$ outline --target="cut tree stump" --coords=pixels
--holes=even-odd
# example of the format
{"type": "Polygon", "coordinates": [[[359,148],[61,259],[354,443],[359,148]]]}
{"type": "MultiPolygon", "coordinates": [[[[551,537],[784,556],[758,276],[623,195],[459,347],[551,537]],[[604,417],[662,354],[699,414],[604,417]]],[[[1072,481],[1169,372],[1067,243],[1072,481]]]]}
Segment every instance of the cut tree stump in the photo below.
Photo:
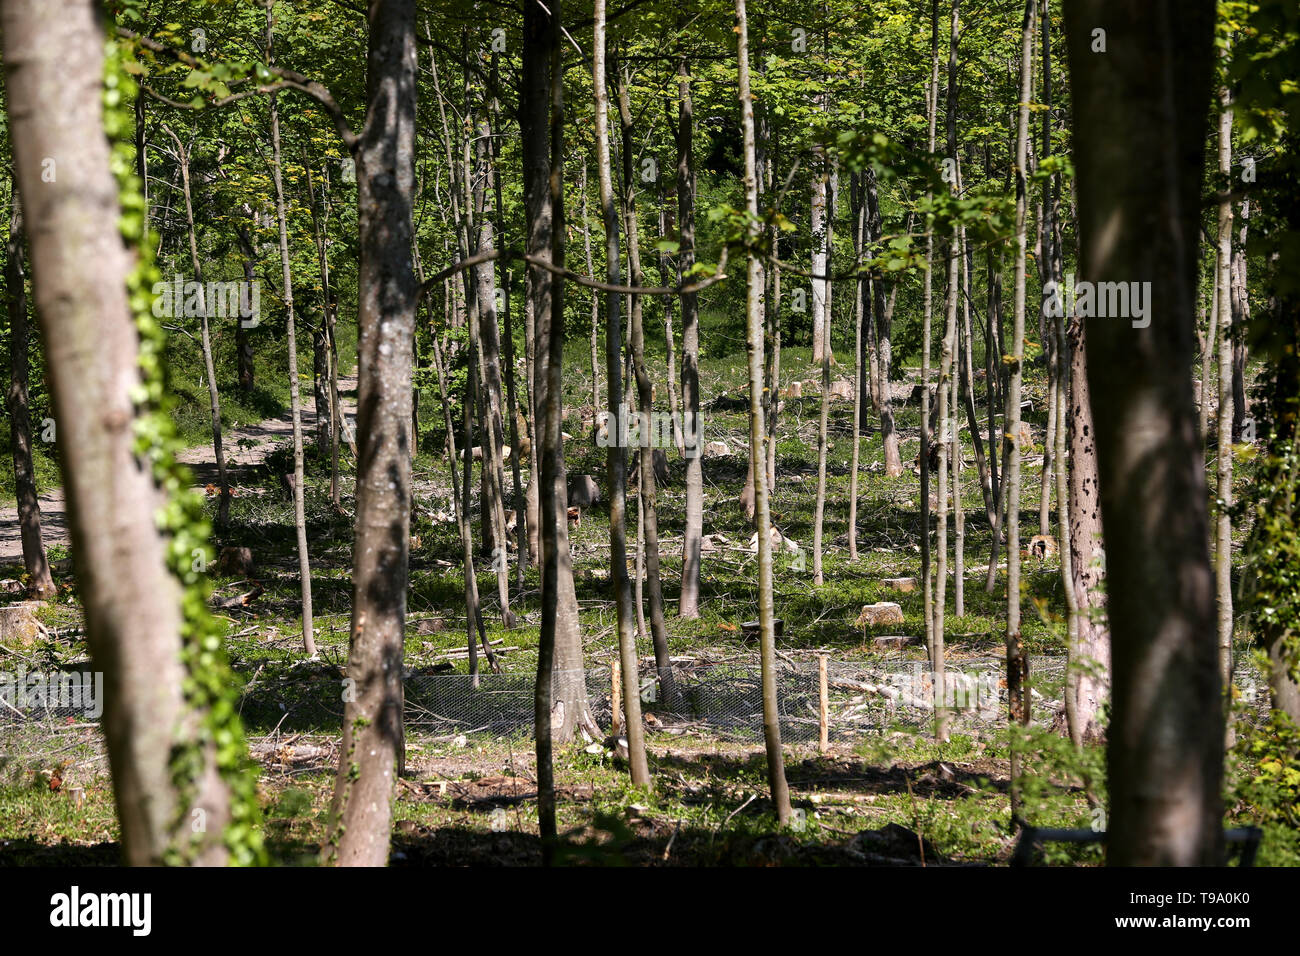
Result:
{"type": "Polygon", "coordinates": [[[900,605],[892,602],[880,602],[870,605],[864,605],[855,625],[862,628],[891,624],[904,624],[904,616],[900,605]]]}
{"type": "Polygon", "coordinates": [[[10,646],[16,645],[25,646],[30,644],[40,637],[48,635],[48,631],[36,616],[36,610],[44,606],[42,602],[26,601],[0,607],[0,642],[10,646]]]}
{"type": "Polygon", "coordinates": [[[251,578],[256,576],[256,565],[251,548],[243,547],[228,546],[222,548],[217,562],[216,569],[219,575],[244,578],[251,578]]]}

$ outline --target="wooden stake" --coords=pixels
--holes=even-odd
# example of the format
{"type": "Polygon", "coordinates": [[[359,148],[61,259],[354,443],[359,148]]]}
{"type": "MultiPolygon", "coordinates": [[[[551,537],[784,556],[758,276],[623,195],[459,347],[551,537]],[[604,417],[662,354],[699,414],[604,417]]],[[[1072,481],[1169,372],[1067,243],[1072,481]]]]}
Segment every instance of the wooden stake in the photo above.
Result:
{"type": "Polygon", "coordinates": [[[618,736],[621,726],[621,710],[622,706],[621,693],[621,668],[619,658],[613,658],[611,670],[612,692],[612,703],[611,736],[618,736]]]}
{"type": "Polygon", "coordinates": [[[819,751],[825,753],[828,749],[829,744],[828,737],[828,691],[827,654],[818,654],[819,678],[819,751]]]}

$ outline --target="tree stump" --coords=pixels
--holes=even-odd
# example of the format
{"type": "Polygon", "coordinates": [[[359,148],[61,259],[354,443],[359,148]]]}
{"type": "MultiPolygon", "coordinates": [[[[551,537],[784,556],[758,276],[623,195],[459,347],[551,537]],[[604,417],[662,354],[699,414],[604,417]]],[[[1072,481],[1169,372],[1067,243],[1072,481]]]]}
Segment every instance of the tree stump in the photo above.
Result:
{"type": "Polygon", "coordinates": [[[855,625],[862,628],[891,624],[904,624],[904,618],[901,606],[897,603],[887,602],[880,602],[870,605],[864,605],[855,625]]]}
{"type": "Polygon", "coordinates": [[[40,637],[49,633],[36,616],[36,610],[44,606],[42,602],[28,601],[0,607],[0,642],[10,646],[27,646],[40,637]]]}

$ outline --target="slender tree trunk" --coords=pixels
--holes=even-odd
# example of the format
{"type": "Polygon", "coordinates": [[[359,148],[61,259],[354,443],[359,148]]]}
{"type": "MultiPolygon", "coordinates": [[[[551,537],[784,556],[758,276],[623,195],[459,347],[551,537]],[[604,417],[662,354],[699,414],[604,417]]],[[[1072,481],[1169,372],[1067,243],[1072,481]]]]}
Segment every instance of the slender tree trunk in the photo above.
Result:
{"type": "MultiPolygon", "coordinates": [[[[677,185],[680,238],[679,272],[686,277],[695,264],[695,209],[696,181],[693,152],[694,114],[689,63],[685,56],[679,54],[677,62],[678,99],[677,154],[677,185]]],[[[697,440],[693,453],[687,455],[685,475],[685,524],[683,538],[682,575],[678,611],[680,617],[690,619],[699,617],[700,563],[703,517],[703,477],[701,456],[702,442],[697,440]]],[[[699,349],[698,300],[696,292],[682,292],[681,297],[682,334],[682,357],[681,378],[684,430],[687,435],[700,436],[699,349]]],[[[685,19],[679,14],[679,23],[684,29],[685,19]]]]}
{"type": "Polygon", "coordinates": [[[1232,392],[1233,396],[1232,437],[1234,444],[1242,443],[1243,429],[1248,409],[1245,391],[1245,375],[1247,358],[1246,327],[1250,320],[1250,309],[1247,281],[1247,270],[1248,266],[1247,245],[1250,210],[1250,199],[1243,199],[1240,208],[1241,227],[1234,248],[1231,270],[1231,299],[1233,330],[1232,392]]]}
{"type": "MultiPolygon", "coordinates": [[[[928,656],[932,665],[935,659],[934,636],[934,617],[935,609],[930,534],[930,394],[929,387],[932,339],[934,241],[932,232],[927,230],[923,302],[920,432],[920,488],[921,554],[923,597],[924,633],[928,656]]],[[[931,77],[928,90],[928,147],[931,154],[935,152],[938,100],[939,60],[938,45],[938,0],[932,0],[931,13],[931,77]]]]}
{"type": "MultiPolygon", "coordinates": [[[[505,380],[511,451],[511,465],[514,507],[516,514],[516,587],[522,593],[525,583],[525,574],[529,560],[527,506],[521,481],[520,416],[516,394],[516,372],[511,301],[512,271],[506,270],[503,285],[503,319],[504,323],[503,356],[505,364],[505,380]]],[[[494,202],[499,238],[502,248],[507,247],[500,167],[500,137],[492,137],[492,147],[494,202]]],[[[499,89],[499,68],[497,56],[494,52],[492,72],[494,89],[499,89]]],[[[501,129],[499,97],[493,97],[493,111],[497,118],[497,128],[501,129]]],[[[523,437],[527,438],[527,426],[525,426],[523,437]]]]}
{"type": "MultiPolygon", "coordinates": [[[[855,334],[854,345],[855,367],[854,390],[854,405],[852,423],[852,443],[848,505],[848,543],[849,559],[854,562],[858,559],[857,538],[857,511],[861,438],[865,416],[864,399],[866,365],[864,358],[863,325],[864,300],[868,294],[868,278],[859,275],[855,284],[854,304],[855,334]]],[[[855,262],[861,263],[863,256],[863,243],[865,227],[865,203],[859,174],[853,172],[850,182],[851,228],[855,262]]]]}
{"type": "Polygon", "coordinates": [[[1071,581],[1066,585],[1074,591],[1073,605],[1067,703],[1073,700],[1073,721],[1068,730],[1077,747],[1086,741],[1100,739],[1106,731],[1101,722],[1101,708],[1110,695],[1110,641],[1104,619],[1106,602],[1103,587],[1105,572],[1094,425],[1088,384],[1085,323],[1077,315],[1070,319],[1068,334],[1072,364],[1070,376],[1070,412],[1067,418],[1070,444],[1069,461],[1068,517],[1071,581]]]}
{"type": "Polygon", "coordinates": [[[965,253],[966,243],[964,227],[958,229],[957,247],[960,257],[959,271],[961,278],[959,310],[954,337],[953,370],[950,381],[950,405],[951,435],[950,468],[952,484],[952,506],[954,538],[953,559],[953,613],[958,619],[965,615],[964,593],[965,557],[965,513],[962,489],[962,471],[964,454],[962,448],[959,408],[966,383],[964,372],[964,363],[968,350],[963,323],[968,316],[966,302],[969,291],[965,284],[965,253]]]}
{"type": "MultiPolygon", "coordinates": [[[[640,687],[632,589],[627,570],[626,497],[626,451],[621,442],[622,423],[627,413],[626,408],[611,409],[618,417],[618,428],[611,417],[607,459],[607,471],[610,493],[611,582],[616,600],[618,645],[626,719],[623,724],[628,743],[630,777],[635,786],[648,786],[650,782],[640,704],[640,687]]],[[[609,102],[607,94],[605,0],[594,0],[593,75],[597,169],[606,244],[606,278],[610,285],[621,285],[621,264],[619,244],[619,219],[614,197],[609,138],[609,102]]],[[[606,303],[606,351],[607,393],[611,398],[622,395],[622,364],[621,293],[608,292],[606,303]]],[[[641,480],[644,484],[646,467],[643,459],[641,480]]],[[[630,165],[630,158],[625,158],[625,166],[630,165]]]]}
{"type": "MultiPolygon", "coordinates": [[[[775,493],[776,474],[777,431],[781,406],[780,393],[781,322],[780,317],[781,289],[781,272],[779,257],[781,231],[774,222],[769,231],[772,253],[775,260],[765,272],[771,287],[765,297],[764,321],[765,325],[765,377],[769,391],[769,402],[766,410],[767,444],[766,466],[768,477],[769,497],[775,493]]],[[[775,188],[778,140],[776,127],[769,122],[768,127],[771,140],[767,160],[764,165],[769,191],[775,188]]],[[[696,448],[697,454],[701,446],[697,442],[696,448]]]]}
{"type": "MultiPolygon", "coordinates": [[[[1232,504],[1234,398],[1233,387],[1232,233],[1233,229],[1233,207],[1230,200],[1219,203],[1217,270],[1216,277],[1219,333],[1218,338],[1218,378],[1217,479],[1214,546],[1219,672],[1224,687],[1230,687],[1233,665],[1232,523],[1230,511],[1232,504]]],[[[1231,175],[1233,106],[1231,94],[1225,88],[1221,91],[1218,139],[1218,173],[1226,180],[1231,175]]],[[[1231,745],[1231,721],[1228,722],[1228,745],[1231,745]]]]}
{"type": "MultiPolygon", "coordinates": [[[[497,320],[495,263],[485,262],[476,267],[481,377],[486,395],[481,414],[486,424],[482,467],[488,474],[491,510],[490,515],[493,545],[500,550],[494,554],[493,566],[497,576],[497,588],[503,626],[513,628],[516,621],[510,607],[509,585],[510,573],[506,558],[508,535],[505,513],[504,444],[504,426],[499,324],[497,320]]],[[[493,223],[488,214],[487,195],[493,189],[494,169],[491,158],[492,131],[486,108],[482,112],[477,130],[477,167],[474,178],[473,201],[478,229],[475,250],[480,253],[493,249],[495,240],[493,223]]]]}
{"type": "MultiPolygon", "coordinates": [[[[254,352],[250,328],[246,327],[243,322],[237,322],[235,328],[235,343],[238,387],[246,396],[254,391],[255,377],[254,352]]],[[[256,266],[257,257],[252,238],[245,226],[237,223],[235,227],[242,262],[245,281],[251,283],[257,280],[256,266]]],[[[250,218],[254,218],[256,214],[246,205],[250,218]]]]}
{"type": "MultiPolygon", "coordinates": [[[[652,435],[641,434],[638,481],[639,519],[638,536],[643,537],[651,632],[662,701],[671,711],[676,705],[676,691],[670,664],[660,569],[656,476],[653,459],[655,449],[652,435]]],[[[632,117],[626,69],[616,72],[618,79],[618,106],[622,136],[622,166],[629,269],[632,286],[644,286],[644,278],[639,249],[639,232],[633,179],[632,158],[634,150],[632,117]]],[[[639,408],[647,423],[653,414],[653,388],[646,361],[642,296],[633,293],[631,300],[629,338],[639,408]]]]}
{"type": "MultiPolygon", "coordinates": [[[[821,397],[818,432],[818,466],[812,554],[813,562],[813,586],[821,586],[824,582],[822,566],[822,554],[826,488],[829,414],[830,398],[830,363],[831,359],[830,322],[824,318],[820,324],[814,319],[814,335],[819,341],[814,348],[815,362],[820,362],[821,372],[821,397]]],[[[814,289],[822,288],[822,306],[825,310],[830,285],[829,279],[822,283],[814,277],[814,289]]],[[[821,254],[820,273],[828,275],[829,257],[824,250],[821,254]]],[[[824,232],[829,234],[830,222],[827,218],[822,225],[824,232]]],[[[830,249],[829,239],[823,241],[822,250],[830,249]]],[[[814,242],[822,241],[814,230],[814,242]]]]}
{"type": "Polygon", "coordinates": [[[28,307],[24,261],[22,210],[19,191],[15,183],[8,235],[5,262],[6,301],[10,325],[10,362],[11,378],[6,397],[10,420],[11,446],[24,566],[28,576],[27,593],[32,598],[43,601],[54,597],[56,592],[42,539],[40,507],[32,455],[30,417],[28,399],[29,364],[28,351],[28,307]]]}
{"type": "MultiPolygon", "coordinates": [[[[675,337],[672,312],[673,299],[669,296],[659,297],[663,307],[666,351],[666,370],[665,387],[669,400],[670,419],[674,445],[679,455],[685,457],[687,451],[682,427],[680,393],[673,380],[678,367],[675,352],[675,337]]],[[[663,179],[659,178],[658,229],[661,240],[667,240],[670,232],[671,212],[665,205],[663,179]]],[[[661,245],[658,250],[657,263],[660,284],[666,286],[671,282],[667,251],[661,245]]]]}
{"type": "MultiPolygon", "coordinates": [[[[435,372],[438,381],[439,397],[443,410],[445,436],[444,445],[451,484],[454,510],[461,541],[467,620],[467,641],[469,664],[473,685],[477,687],[477,657],[476,640],[480,641],[493,671],[498,672],[500,668],[487,637],[482,615],[475,566],[472,533],[465,496],[462,495],[460,479],[458,475],[450,397],[448,392],[446,366],[438,336],[435,331],[431,337],[435,372]]],[[[413,249],[418,279],[423,286],[424,276],[416,245],[413,249]]]]}
{"type": "MultiPolygon", "coordinates": [[[[536,416],[534,445],[539,462],[540,564],[542,575],[542,618],[535,703],[540,826],[544,857],[549,863],[554,844],[555,812],[551,738],[566,743],[580,727],[593,738],[602,734],[590,712],[585,685],[583,651],[568,535],[566,482],[561,435],[564,331],[563,283],[541,266],[529,266],[536,351],[533,366],[536,416]]],[[[523,67],[520,77],[520,111],[528,253],[558,268],[564,268],[566,226],[563,194],[564,120],[560,38],[562,17],[558,0],[545,9],[525,6],[523,67]]]]}
{"type": "Polygon", "coordinates": [[[1112,865],[1222,865],[1224,713],[1215,628],[1214,585],[1208,550],[1207,494],[1192,387],[1201,188],[1214,64],[1215,5],[1210,2],[1131,4],[1107,0],[1065,0],[1072,83],[1081,262],[1084,281],[1149,282],[1147,325],[1100,319],[1088,329],[1087,348],[1107,555],[1108,596],[1114,679],[1108,751],[1108,863],[1112,865]],[[1093,27],[1105,22],[1109,43],[1104,57],[1091,52],[1093,27]]]}
{"type": "Polygon", "coordinates": [[[812,363],[817,366],[825,364],[827,325],[826,281],[827,271],[827,190],[828,174],[827,161],[823,151],[814,147],[814,169],[810,179],[810,223],[812,250],[811,254],[812,356],[812,363]]]}
{"type": "MultiPolygon", "coordinates": [[[[599,293],[592,289],[591,300],[590,356],[592,383],[591,387],[593,426],[592,440],[595,441],[598,433],[598,419],[600,411],[598,329],[599,323],[599,293]]],[[[581,212],[583,227],[583,241],[588,275],[595,275],[591,243],[591,230],[588,209],[588,175],[587,164],[585,160],[582,169],[581,194],[581,212]]],[[[613,408],[612,402],[608,411],[613,408]]]]}
{"type": "MultiPolygon", "coordinates": [[[[892,362],[892,295],[896,293],[897,285],[891,291],[891,301],[887,306],[883,284],[878,278],[870,281],[871,311],[875,318],[875,335],[877,351],[878,380],[875,387],[879,394],[881,433],[884,454],[885,474],[889,477],[898,477],[904,472],[899,446],[899,436],[896,428],[890,379],[892,362]]],[[[883,232],[883,221],[878,198],[878,188],[874,170],[869,166],[864,173],[865,198],[867,210],[865,239],[869,244],[879,241],[883,232]]]]}
{"type": "Polygon", "coordinates": [[[966,254],[963,261],[963,280],[965,292],[963,299],[962,338],[961,393],[971,438],[986,516],[991,528],[995,522],[995,502],[990,464],[996,457],[995,446],[990,444],[990,454],[986,456],[977,416],[974,392],[974,369],[973,358],[974,344],[972,316],[972,306],[974,287],[973,279],[974,271],[971,244],[963,238],[963,245],[966,254]]]}
{"type": "Polygon", "coordinates": [[[1217,380],[1214,376],[1214,363],[1218,353],[1218,335],[1220,322],[1219,303],[1219,273],[1216,242],[1213,268],[1211,301],[1206,323],[1207,327],[1204,348],[1202,354],[1202,373],[1200,393],[1199,420],[1199,433],[1204,444],[1208,446],[1209,436],[1208,430],[1211,393],[1217,398],[1217,380]]]}
{"type": "MultiPolygon", "coordinates": [[[[780,826],[788,824],[791,814],[789,793],[785,776],[777,706],[772,563],[767,477],[763,466],[765,432],[762,403],[763,373],[762,271],[759,259],[752,249],[747,253],[747,335],[750,400],[750,468],[755,486],[755,505],[758,533],[759,611],[764,730],[771,797],[780,826]]],[[[738,38],[738,81],[743,133],[746,209],[752,223],[758,222],[758,208],[753,105],[750,86],[746,0],[735,0],[738,38]]]]}
{"type": "MultiPolygon", "coordinates": [[[[331,504],[337,512],[341,507],[341,496],[339,466],[341,404],[339,399],[337,350],[335,342],[335,330],[337,315],[335,293],[331,287],[328,252],[329,232],[328,166],[322,182],[322,212],[317,212],[314,181],[309,163],[304,163],[320,266],[324,303],[321,331],[326,374],[326,393],[324,397],[328,407],[328,447],[331,464],[331,504]]],[[[317,423],[322,417],[321,396],[317,394],[317,423]]]]}
{"type": "Polygon", "coordinates": [[[209,305],[204,292],[202,267],[199,258],[193,209],[190,172],[190,154],[178,136],[165,123],[162,127],[173,141],[181,174],[182,189],[185,207],[189,249],[194,278],[200,290],[200,318],[201,346],[208,386],[211,427],[213,439],[214,458],[218,472],[219,496],[217,527],[224,528],[228,525],[230,492],[223,449],[220,405],[209,328],[209,305]]]}
{"type": "Polygon", "coordinates": [[[1015,170],[1016,184],[1016,250],[1013,301],[1013,338],[1004,419],[1006,426],[1004,441],[1008,457],[1005,483],[1007,543],[1007,607],[1006,642],[1009,713],[1013,736],[1011,748],[1011,814],[1013,823],[1020,823],[1019,746],[1014,725],[1029,726],[1031,714],[1028,680],[1028,658],[1024,650],[1021,631],[1021,578],[1019,525],[1021,505],[1021,403],[1026,311],[1026,278],[1029,129],[1029,106],[1033,91],[1033,53],[1038,0],[1027,0],[1022,34],[1020,90],[1015,170]]]}
{"type": "Polygon", "coordinates": [[[344,709],[344,722],[326,860],[342,865],[383,865],[388,859],[394,779],[404,771],[403,667],[412,475],[410,459],[413,345],[418,289],[412,262],[414,167],[417,72],[414,0],[373,0],[369,15],[367,121],[356,145],[360,263],[358,281],[358,456],[352,612],[347,678],[356,682],[344,709]]]}
{"type": "MultiPolygon", "coordinates": [[[[293,289],[287,231],[287,220],[282,179],[279,114],[277,96],[270,95],[270,107],[274,176],[287,329],[288,367],[293,438],[294,470],[293,493],[302,607],[301,628],[304,650],[309,658],[317,657],[313,626],[311,570],[306,528],[304,493],[304,461],[293,289]]],[[[273,18],[273,2],[267,2],[266,47],[268,62],[272,62],[273,18]]]]}

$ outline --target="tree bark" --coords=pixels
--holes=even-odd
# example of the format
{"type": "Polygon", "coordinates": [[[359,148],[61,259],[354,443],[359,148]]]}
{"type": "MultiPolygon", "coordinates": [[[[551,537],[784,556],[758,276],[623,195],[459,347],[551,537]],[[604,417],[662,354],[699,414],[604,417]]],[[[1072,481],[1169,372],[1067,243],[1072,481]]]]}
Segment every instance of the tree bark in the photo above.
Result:
{"type": "MultiPolygon", "coordinates": [[[[920,421],[919,426],[921,557],[923,596],[924,634],[928,658],[934,662],[934,600],[930,532],[930,394],[929,387],[932,341],[934,239],[931,232],[927,229],[925,274],[923,281],[923,314],[920,421]]],[[[928,125],[928,149],[931,154],[935,152],[938,101],[939,58],[938,47],[938,0],[931,0],[931,73],[927,101],[928,125]]]]}
{"type": "Polygon", "coordinates": [[[230,493],[223,448],[220,404],[209,327],[209,307],[204,290],[203,270],[199,259],[192,198],[190,171],[190,154],[181,139],[164,123],[162,128],[173,141],[181,174],[182,189],[185,208],[190,257],[195,281],[199,286],[201,347],[208,384],[209,402],[214,458],[218,472],[219,496],[217,527],[223,529],[228,525],[230,493]]]}
{"type": "MultiPolygon", "coordinates": [[[[762,266],[753,248],[747,250],[747,342],[750,397],[750,470],[755,484],[755,503],[758,537],[758,591],[764,732],[771,797],[779,825],[786,826],[791,818],[790,798],[785,776],[777,704],[772,564],[767,476],[763,466],[765,433],[762,402],[763,372],[762,266]]],[[[750,86],[746,0],[736,0],[739,99],[742,117],[746,207],[751,223],[751,239],[756,239],[758,208],[753,104],[750,86]]]]}
{"type": "Polygon", "coordinates": [[[358,283],[358,456],[352,612],[347,678],[355,683],[345,709],[339,767],[332,807],[333,828],[324,858],[340,865],[385,865],[390,844],[392,792],[404,762],[402,673],[408,572],[411,493],[412,356],[418,288],[411,260],[417,72],[414,0],[373,0],[369,13],[367,120],[356,147],[360,260],[358,283]]]}
{"type": "Polygon", "coordinates": [[[141,385],[138,335],[128,301],[127,279],[133,263],[118,227],[120,208],[102,117],[104,43],[98,4],[85,0],[11,0],[0,7],[8,109],[18,187],[23,196],[33,272],[33,292],[46,349],[72,535],[72,551],[93,666],[104,674],[104,729],[125,863],[158,866],[192,810],[204,810],[208,827],[196,861],[220,866],[228,857],[220,836],[230,816],[230,790],[207,760],[186,807],[173,774],[172,754],[182,728],[195,726],[201,716],[185,701],[179,584],[166,565],[167,540],[154,519],[165,500],[148,463],[136,456],[134,391],[141,385]],[[54,179],[44,180],[47,159],[55,160],[54,179]]]}
{"type": "MultiPolygon", "coordinates": [[[[679,272],[685,278],[695,264],[695,213],[696,179],[693,154],[694,112],[688,58],[680,53],[677,60],[678,99],[677,152],[677,186],[680,239],[679,272]]],[[[703,517],[703,479],[701,454],[702,442],[697,442],[694,454],[687,456],[685,474],[685,493],[686,497],[681,584],[678,611],[680,617],[691,619],[699,617],[700,564],[703,517]]],[[[699,347],[698,300],[696,292],[682,292],[681,297],[682,337],[681,379],[684,432],[700,437],[699,347]]],[[[685,18],[679,14],[679,26],[685,28],[685,18]]]]}
{"type": "MultiPolygon", "coordinates": [[[[1031,707],[1028,685],[1028,659],[1023,646],[1021,631],[1020,537],[1019,532],[1021,485],[1021,404],[1026,311],[1026,278],[1029,129],[1029,106],[1033,93],[1033,53],[1038,0],[1027,0],[1022,33],[1020,90],[1015,170],[1016,184],[1016,251],[1013,299],[1013,338],[1011,355],[1003,359],[1010,363],[1004,420],[1006,427],[1004,442],[1008,457],[1005,482],[1007,543],[1007,608],[1006,640],[1009,717],[1013,725],[1029,726],[1031,707]]],[[[1019,757],[1018,743],[1013,737],[1010,752],[1011,815],[1013,823],[1020,823],[1019,757]]]]}
{"type": "MultiPolygon", "coordinates": [[[[269,96],[273,158],[273,175],[275,188],[286,319],[290,397],[293,436],[294,482],[293,494],[302,608],[301,628],[304,650],[309,658],[316,658],[317,652],[314,640],[310,559],[306,529],[304,491],[304,462],[300,390],[292,276],[287,231],[287,218],[282,177],[279,115],[277,97],[274,93],[269,96]]],[[[268,63],[273,63],[273,2],[267,2],[266,53],[268,63]]]]}
{"type": "MultiPolygon", "coordinates": [[[[1231,201],[1222,201],[1218,209],[1218,243],[1216,276],[1219,332],[1218,339],[1218,409],[1214,562],[1220,680],[1225,688],[1231,685],[1233,655],[1232,532],[1231,510],[1232,502],[1234,397],[1233,382],[1233,310],[1232,306],[1233,208],[1231,201]]],[[[1226,181],[1231,174],[1233,106],[1230,91],[1221,89],[1218,137],[1218,173],[1226,181]]],[[[1231,722],[1227,727],[1231,746],[1231,722]]]]}
{"type": "MultiPolygon", "coordinates": [[[[890,379],[892,360],[892,304],[886,305],[884,283],[877,278],[870,281],[871,306],[870,313],[874,315],[877,352],[876,360],[878,380],[875,387],[879,394],[881,436],[884,452],[885,475],[898,478],[903,472],[898,433],[896,428],[890,379]]],[[[875,170],[868,166],[864,173],[864,184],[867,212],[865,224],[865,238],[867,243],[878,242],[883,234],[883,222],[879,202],[875,170]]]]}
{"type": "Polygon", "coordinates": [[[1150,324],[1140,328],[1112,319],[1095,321],[1087,334],[1090,391],[1095,423],[1107,570],[1114,680],[1108,752],[1109,817],[1107,859],[1110,865],[1222,865],[1224,711],[1216,641],[1213,575],[1208,554],[1207,494],[1191,377],[1195,340],[1197,249],[1207,117],[1212,88],[1215,5],[1205,0],[1174,5],[1164,2],[1139,5],[1107,0],[1067,0],[1065,7],[1076,131],[1074,143],[1082,272],[1085,281],[1149,281],[1150,324]],[[1092,28],[1105,22],[1109,43],[1104,57],[1092,52],[1092,28]]]}
{"type": "MultiPolygon", "coordinates": [[[[552,860],[556,816],[551,741],[568,742],[580,726],[593,738],[600,734],[588,706],[583,667],[583,652],[567,527],[567,498],[561,427],[563,329],[563,285],[546,268],[529,264],[529,284],[536,348],[533,366],[533,390],[536,413],[534,446],[540,467],[538,490],[540,523],[539,550],[542,584],[542,618],[535,702],[540,827],[545,861],[552,860]]],[[[526,247],[531,256],[562,269],[565,261],[565,218],[563,184],[563,77],[560,61],[561,13],[559,0],[553,0],[548,11],[530,4],[525,7],[519,117],[523,154],[525,211],[528,231],[526,247]]]]}
{"type": "MultiPolygon", "coordinates": [[[[638,480],[639,521],[638,536],[643,539],[643,553],[646,566],[645,586],[648,593],[650,625],[661,699],[671,711],[676,705],[676,692],[670,663],[660,569],[656,475],[654,461],[653,433],[640,436],[638,480]]],[[[622,164],[629,271],[632,285],[638,287],[645,285],[640,256],[638,221],[633,180],[633,123],[626,71],[615,71],[618,78],[618,106],[622,137],[622,164]]],[[[646,361],[642,295],[631,294],[629,339],[639,409],[648,423],[653,412],[653,388],[646,361]]]]}
{"type": "Polygon", "coordinates": [[[1067,685],[1067,702],[1072,699],[1074,718],[1069,730],[1075,745],[1102,738],[1106,730],[1101,722],[1101,708],[1110,696],[1110,641],[1104,618],[1106,601],[1103,587],[1105,572],[1094,425],[1089,394],[1085,323],[1076,315],[1069,320],[1068,335],[1072,365],[1070,374],[1069,461],[1068,517],[1071,582],[1074,596],[1072,640],[1069,666],[1071,683],[1067,685]]]}
{"type": "MultiPolygon", "coordinates": [[[[619,659],[626,718],[623,723],[628,743],[630,779],[635,786],[648,786],[650,782],[641,712],[638,658],[635,644],[632,588],[627,569],[626,488],[626,451],[621,442],[622,422],[628,411],[623,407],[609,410],[618,416],[617,428],[612,417],[608,424],[607,472],[610,491],[611,578],[616,604],[619,659]]],[[[610,285],[622,285],[619,240],[619,219],[614,197],[609,138],[609,104],[607,88],[605,0],[594,0],[593,75],[595,107],[595,138],[598,181],[606,244],[606,276],[610,285]]],[[[622,363],[621,293],[609,292],[606,301],[606,355],[607,393],[611,400],[623,394],[622,363]]],[[[643,459],[641,471],[644,484],[647,470],[643,459]]],[[[625,167],[630,167],[630,157],[625,156],[625,167]]],[[[653,468],[648,469],[653,482],[653,468]]]]}
{"type": "MultiPolygon", "coordinates": [[[[479,322],[479,358],[486,396],[481,415],[486,423],[482,467],[488,474],[491,510],[485,521],[490,517],[493,544],[504,558],[508,551],[505,509],[503,389],[502,385],[499,326],[497,321],[495,263],[488,261],[475,268],[479,322]]],[[[494,224],[488,215],[486,196],[494,186],[495,170],[490,157],[491,127],[485,107],[478,122],[476,150],[477,166],[474,178],[473,201],[478,230],[474,251],[482,253],[495,248],[494,224]]],[[[508,561],[494,559],[503,626],[513,628],[516,620],[510,606],[508,561]]]]}

